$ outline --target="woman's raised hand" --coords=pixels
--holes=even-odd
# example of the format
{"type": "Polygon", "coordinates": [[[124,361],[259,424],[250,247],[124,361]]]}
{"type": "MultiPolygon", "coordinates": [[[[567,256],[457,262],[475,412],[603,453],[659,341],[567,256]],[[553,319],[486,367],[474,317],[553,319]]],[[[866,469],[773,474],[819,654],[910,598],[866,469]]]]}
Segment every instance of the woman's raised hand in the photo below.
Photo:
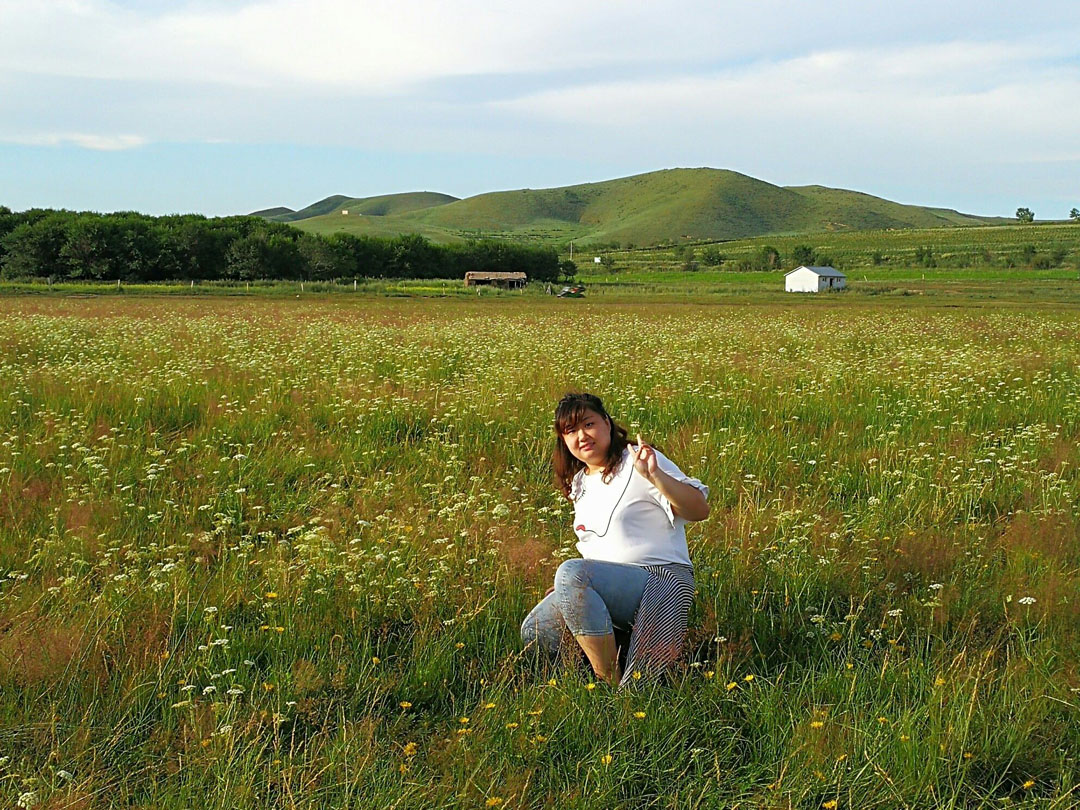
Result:
{"type": "Polygon", "coordinates": [[[639,432],[637,436],[638,449],[634,459],[635,468],[642,476],[651,481],[658,468],[656,456],[656,451],[651,446],[644,444],[639,432]]]}

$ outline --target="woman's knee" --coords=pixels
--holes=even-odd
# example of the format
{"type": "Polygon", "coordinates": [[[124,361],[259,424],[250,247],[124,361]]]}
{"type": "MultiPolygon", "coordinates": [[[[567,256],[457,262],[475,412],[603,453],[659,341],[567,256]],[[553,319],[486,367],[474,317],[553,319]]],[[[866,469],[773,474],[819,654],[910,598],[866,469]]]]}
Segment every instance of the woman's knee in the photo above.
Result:
{"type": "Polygon", "coordinates": [[[586,560],[579,558],[572,558],[564,561],[556,571],[554,583],[556,594],[564,594],[571,591],[579,591],[588,586],[588,575],[586,569],[586,560]]]}
{"type": "Polygon", "coordinates": [[[550,599],[546,599],[534,608],[521,624],[520,633],[523,644],[526,649],[532,649],[556,656],[560,648],[562,634],[565,629],[565,623],[557,608],[550,599]]]}
{"type": "Polygon", "coordinates": [[[523,621],[520,627],[520,638],[525,646],[538,642],[541,634],[539,618],[535,615],[536,611],[534,609],[523,621]]]}

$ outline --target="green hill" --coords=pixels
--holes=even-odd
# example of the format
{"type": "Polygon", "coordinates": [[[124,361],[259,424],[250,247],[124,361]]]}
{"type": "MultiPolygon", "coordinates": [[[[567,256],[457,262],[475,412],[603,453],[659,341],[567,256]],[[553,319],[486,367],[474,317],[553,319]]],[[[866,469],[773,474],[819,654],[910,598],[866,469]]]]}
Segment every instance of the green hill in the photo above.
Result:
{"type": "Polygon", "coordinates": [[[481,236],[556,243],[572,239],[580,243],[658,244],[666,241],[729,240],[759,236],[875,229],[897,229],[1005,223],[1010,220],[968,215],[949,210],[900,204],[859,192],[818,186],[780,187],[733,171],[703,168],[663,170],[614,180],[550,189],[493,192],[459,200],[444,195],[420,194],[355,199],[337,198],[331,207],[320,203],[280,219],[316,233],[342,231],[384,236],[417,232],[441,243],[481,236]]]}
{"type": "Polygon", "coordinates": [[[271,219],[285,215],[294,214],[295,210],[285,207],[275,207],[252,212],[248,216],[262,217],[267,219],[271,219]]]}
{"type": "Polygon", "coordinates": [[[271,209],[253,214],[281,222],[294,222],[312,219],[321,216],[341,215],[346,210],[349,216],[363,216],[380,217],[420,210],[457,201],[458,198],[449,195],[431,192],[411,192],[362,198],[354,198],[341,195],[333,195],[310,205],[298,211],[285,208],[271,209]]]}

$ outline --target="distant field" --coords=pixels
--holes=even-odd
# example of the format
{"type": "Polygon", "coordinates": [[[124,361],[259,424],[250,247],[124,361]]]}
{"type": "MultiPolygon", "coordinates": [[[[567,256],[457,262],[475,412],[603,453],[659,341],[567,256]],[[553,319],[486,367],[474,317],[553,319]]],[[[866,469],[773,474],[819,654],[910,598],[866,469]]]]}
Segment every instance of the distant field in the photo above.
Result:
{"type": "Polygon", "coordinates": [[[740,272],[706,271],[691,273],[676,270],[632,271],[610,275],[582,275],[589,297],[668,300],[681,298],[688,301],[724,300],[760,303],[781,303],[787,306],[819,306],[813,301],[820,298],[823,305],[839,307],[858,306],[879,296],[897,302],[901,299],[919,300],[926,304],[973,305],[1001,302],[1074,306],[1080,304],[1080,277],[1072,270],[1027,271],[919,270],[886,270],[875,268],[850,273],[847,288],[844,292],[813,295],[785,293],[783,272],[740,272]]]}
{"type": "Polygon", "coordinates": [[[729,269],[741,259],[748,259],[765,246],[776,247],[786,268],[792,266],[791,257],[796,246],[807,246],[817,253],[831,258],[836,266],[845,270],[915,270],[928,272],[947,269],[969,269],[993,277],[995,271],[1065,269],[1080,273],[1080,224],[1051,224],[976,226],[862,231],[838,233],[811,233],[789,236],[763,237],[689,246],[681,249],[687,253],[681,256],[673,246],[624,250],[591,251],[587,248],[578,249],[575,259],[581,272],[588,275],[608,273],[604,268],[593,266],[592,257],[610,255],[621,270],[649,270],[682,269],[688,254],[693,257],[702,271],[710,269],[704,259],[706,248],[712,248],[722,254],[729,269]],[[1032,267],[1041,262],[1055,261],[1052,268],[1032,267]],[[919,253],[929,249],[930,257],[920,260],[919,253]]]}
{"type": "MultiPolygon", "coordinates": [[[[863,293],[795,297],[757,290],[768,274],[735,274],[744,291],[678,300],[590,284],[591,300],[555,300],[537,290],[464,299],[388,300],[389,287],[356,295],[267,285],[226,295],[58,293],[22,290],[0,297],[0,807],[193,809],[450,808],[1075,808],[1080,768],[1080,313],[1072,303],[991,303],[977,295],[951,296],[941,286],[902,298],[863,293]],[[600,393],[614,416],[711,486],[712,516],[687,531],[698,583],[688,648],[669,680],[612,693],[573,660],[548,668],[521,652],[518,624],[574,549],[570,510],[550,485],[551,409],[568,388],[600,393]]],[[[415,294],[440,295],[441,283],[420,282],[415,294]]]]}
{"type": "MultiPolygon", "coordinates": [[[[847,291],[825,295],[830,306],[858,305],[876,297],[903,298],[917,295],[927,301],[971,304],[1001,301],[1071,305],[1080,304],[1080,271],[1064,268],[1037,270],[1014,268],[925,268],[872,266],[849,269],[847,291]]],[[[501,290],[489,287],[466,288],[461,280],[388,280],[370,279],[361,281],[323,282],[269,281],[132,284],[72,283],[46,285],[42,283],[0,282],[0,295],[43,296],[131,296],[301,298],[320,300],[326,298],[423,297],[537,300],[558,292],[564,284],[531,283],[524,290],[501,290]]],[[[784,271],[742,272],[712,269],[686,272],[675,261],[630,262],[621,253],[614,274],[582,261],[578,278],[587,286],[587,297],[629,301],[676,300],[758,302],[805,306],[811,296],[784,293],[784,271]]]]}

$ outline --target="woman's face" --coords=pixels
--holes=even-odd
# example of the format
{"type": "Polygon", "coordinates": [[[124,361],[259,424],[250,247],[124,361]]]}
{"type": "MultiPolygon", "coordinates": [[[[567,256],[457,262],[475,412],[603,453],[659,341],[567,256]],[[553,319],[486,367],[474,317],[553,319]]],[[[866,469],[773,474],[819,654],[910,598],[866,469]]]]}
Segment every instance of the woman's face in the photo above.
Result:
{"type": "Polygon", "coordinates": [[[603,469],[611,442],[611,425],[605,418],[591,409],[587,409],[578,425],[572,429],[564,432],[562,437],[568,449],[573,456],[587,465],[592,470],[603,469]]]}

